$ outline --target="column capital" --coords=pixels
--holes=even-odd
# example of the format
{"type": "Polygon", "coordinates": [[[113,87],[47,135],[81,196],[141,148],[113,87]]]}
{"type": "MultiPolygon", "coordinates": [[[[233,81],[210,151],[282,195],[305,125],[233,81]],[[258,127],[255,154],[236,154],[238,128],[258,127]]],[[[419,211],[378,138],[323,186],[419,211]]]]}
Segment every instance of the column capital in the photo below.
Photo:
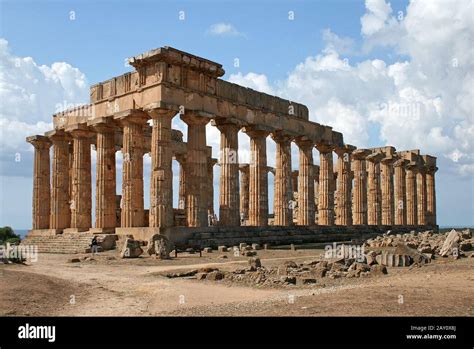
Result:
{"type": "Polygon", "coordinates": [[[313,148],[314,146],[314,142],[308,138],[304,136],[300,136],[302,137],[298,137],[294,140],[297,145],[300,149],[303,149],[308,150],[313,148]]]}
{"type": "Polygon", "coordinates": [[[376,163],[380,162],[384,156],[383,154],[379,152],[376,152],[371,154],[366,157],[366,160],[371,162],[376,163]]]}
{"type": "Polygon", "coordinates": [[[386,156],[380,160],[382,164],[390,165],[394,164],[397,160],[397,158],[392,156],[386,156]]]}
{"type": "Polygon", "coordinates": [[[397,160],[393,163],[394,168],[395,167],[406,167],[409,162],[408,161],[408,160],[402,158],[397,160]]]}
{"type": "Polygon", "coordinates": [[[279,130],[277,131],[273,131],[271,134],[272,139],[277,143],[286,143],[290,142],[294,139],[294,135],[291,134],[285,131],[279,130]]]}
{"type": "Polygon", "coordinates": [[[97,132],[103,133],[107,133],[114,132],[117,125],[116,122],[112,117],[100,117],[88,121],[87,124],[90,128],[97,132]]]}
{"type": "Polygon", "coordinates": [[[186,161],[187,157],[187,154],[185,153],[183,154],[176,154],[175,153],[174,158],[180,165],[184,165],[186,161]]]}
{"type": "Polygon", "coordinates": [[[144,125],[146,124],[149,117],[147,113],[141,110],[135,109],[129,109],[119,112],[115,113],[113,117],[119,124],[123,126],[131,123],[135,124],[144,125]]]}
{"type": "Polygon", "coordinates": [[[57,142],[60,142],[69,141],[72,139],[70,135],[63,130],[58,129],[56,130],[49,131],[45,133],[45,136],[48,137],[53,144],[57,142]]]}
{"type": "Polygon", "coordinates": [[[243,122],[240,120],[236,118],[230,117],[225,118],[223,117],[218,117],[216,118],[211,120],[211,125],[220,129],[223,127],[234,127],[238,129],[239,129],[243,126],[243,122]]]}
{"type": "Polygon", "coordinates": [[[343,154],[351,154],[356,148],[355,146],[347,144],[343,145],[345,146],[340,147],[336,146],[334,150],[334,152],[340,157],[345,155],[343,154]]]}
{"type": "Polygon", "coordinates": [[[70,133],[73,138],[90,138],[95,134],[91,130],[87,125],[86,123],[76,123],[78,124],[73,124],[69,126],[64,130],[69,133],[70,133]]]}
{"type": "Polygon", "coordinates": [[[319,152],[322,153],[329,153],[333,151],[334,151],[335,148],[334,144],[326,143],[316,143],[318,144],[314,145],[319,152]]]}
{"type": "Polygon", "coordinates": [[[36,148],[39,149],[44,148],[48,148],[51,146],[51,142],[49,138],[47,136],[39,135],[33,135],[35,136],[30,136],[26,138],[26,141],[31,144],[36,148]]]}
{"type": "Polygon", "coordinates": [[[366,158],[370,153],[370,151],[366,149],[357,149],[353,151],[352,156],[353,160],[365,160],[366,158]]]}
{"type": "Polygon", "coordinates": [[[143,108],[144,113],[149,115],[150,118],[154,118],[163,117],[163,116],[172,118],[173,117],[179,112],[179,109],[175,106],[169,105],[163,102],[155,102],[145,105],[143,108]]]}
{"type": "Polygon", "coordinates": [[[249,170],[249,164],[245,163],[241,163],[243,164],[239,164],[239,170],[243,172],[245,172],[249,170]]]}
{"type": "Polygon", "coordinates": [[[265,138],[270,134],[272,130],[270,127],[263,125],[249,125],[244,127],[244,132],[248,134],[251,137],[257,138],[261,137],[265,138]]]}
{"type": "Polygon", "coordinates": [[[186,124],[191,125],[189,124],[198,125],[206,125],[211,120],[212,116],[211,114],[203,112],[193,111],[187,111],[183,114],[180,114],[180,117],[186,124]]]}
{"type": "Polygon", "coordinates": [[[426,168],[426,172],[430,174],[433,174],[438,171],[438,167],[434,166],[427,166],[426,168]]]}

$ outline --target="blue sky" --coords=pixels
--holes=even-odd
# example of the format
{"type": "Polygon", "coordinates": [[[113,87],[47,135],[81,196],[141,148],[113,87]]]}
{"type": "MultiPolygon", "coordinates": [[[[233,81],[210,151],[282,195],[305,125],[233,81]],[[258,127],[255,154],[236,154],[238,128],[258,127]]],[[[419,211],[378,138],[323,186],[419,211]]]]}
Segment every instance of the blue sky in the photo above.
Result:
{"type": "Polygon", "coordinates": [[[439,158],[438,201],[439,221],[440,225],[474,225],[473,182],[474,165],[472,141],[473,130],[472,103],[462,101],[471,99],[473,93],[461,88],[473,81],[465,79],[473,69],[463,52],[471,53],[473,24],[459,14],[469,12],[469,1],[459,1],[447,8],[446,1],[417,2],[372,0],[365,1],[291,1],[0,1],[1,15],[0,37],[9,42],[3,45],[2,64],[2,105],[0,112],[2,136],[18,137],[15,147],[1,144],[0,193],[1,202],[0,225],[11,225],[19,229],[30,227],[32,153],[28,146],[21,143],[27,131],[45,130],[56,104],[87,102],[87,85],[121,74],[132,68],[125,66],[125,59],[153,48],[167,45],[222,63],[226,72],[225,79],[307,104],[312,114],[310,119],[327,124],[344,133],[347,142],[360,146],[396,145],[397,149],[418,148],[439,158]],[[380,106],[398,105],[421,106],[421,121],[381,113],[380,106]],[[12,162],[12,158],[19,153],[23,155],[21,162],[12,162]],[[22,62],[21,68],[10,66],[15,59],[22,62]],[[30,92],[32,75],[38,88],[30,92]],[[20,93],[26,101],[12,102],[20,93]],[[458,63],[455,71],[450,65],[454,58],[458,63]],[[459,25],[455,31],[450,26],[456,20],[459,25]],[[294,19],[290,21],[290,11],[294,12],[294,19]],[[241,66],[234,67],[236,57],[241,66]],[[21,109],[25,102],[30,107],[21,109]]]}

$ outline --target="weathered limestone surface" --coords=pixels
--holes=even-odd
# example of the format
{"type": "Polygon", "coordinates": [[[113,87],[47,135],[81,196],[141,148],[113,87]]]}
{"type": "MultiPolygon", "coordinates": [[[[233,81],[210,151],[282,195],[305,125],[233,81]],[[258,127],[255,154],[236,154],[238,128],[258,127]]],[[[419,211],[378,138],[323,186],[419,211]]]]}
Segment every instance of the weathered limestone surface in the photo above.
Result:
{"type": "Polygon", "coordinates": [[[139,227],[144,226],[144,199],[143,166],[144,144],[143,130],[149,116],[143,112],[127,111],[116,116],[115,119],[121,123],[123,128],[123,144],[122,151],[123,159],[122,182],[122,200],[121,227],[139,227]]]}
{"type": "Polygon", "coordinates": [[[174,111],[165,110],[151,107],[147,110],[152,119],[151,161],[150,198],[149,223],[149,227],[165,228],[173,225],[173,209],[172,182],[173,176],[172,169],[171,128],[172,119],[175,115],[174,111]]]}
{"type": "Polygon", "coordinates": [[[49,220],[50,218],[49,212],[50,206],[50,162],[49,151],[51,144],[50,140],[44,136],[33,136],[27,138],[27,141],[33,145],[35,149],[34,158],[33,189],[32,213],[33,219],[33,229],[48,229],[50,224],[49,220]]]}
{"type": "Polygon", "coordinates": [[[395,158],[391,156],[382,159],[380,167],[381,175],[381,183],[382,187],[381,191],[382,199],[382,225],[394,225],[395,222],[394,217],[394,193],[393,170],[393,163],[395,158]]]}
{"type": "Polygon", "coordinates": [[[240,176],[240,211],[242,220],[248,220],[249,216],[249,187],[250,177],[249,168],[250,170],[249,164],[239,164],[240,176]]]}
{"type": "Polygon", "coordinates": [[[287,226],[292,224],[293,220],[292,211],[290,207],[290,202],[293,196],[291,178],[292,178],[291,165],[291,137],[283,133],[273,133],[272,137],[276,144],[276,160],[274,194],[274,225],[287,226]]]}
{"type": "Polygon", "coordinates": [[[263,129],[246,129],[245,132],[250,136],[250,141],[251,161],[249,171],[249,224],[255,226],[264,226],[268,225],[268,174],[266,154],[266,137],[268,136],[269,132],[263,129]]]}
{"type": "Polygon", "coordinates": [[[427,206],[426,223],[430,225],[436,225],[436,200],[435,177],[435,172],[439,169],[435,166],[433,166],[428,168],[426,175],[426,179],[427,201],[427,206]]]}
{"type": "Polygon", "coordinates": [[[366,159],[367,163],[368,181],[368,200],[367,204],[368,224],[371,225],[381,225],[381,203],[380,180],[380,161],[383,157],[382,153],[374,153],[369,155],[368,155],[366,159]]]}
{"type": "Polygon", "coordinates": [[[209,120],[206,116],[202,116],[191,113],[186,113],[181,115],[181,119],[188,125],[188,154],[186,164],[186,200],[187,222],[189,227],[202,227],[208,225],[208,214],[207,216],[208,203],[207,164],[206,133],[205,127],[209,120]]]}
{"type": "Polygon", "coordinates": [[[239,124],[231,119],[216,119],[214,125],[221,131],[220,148],[221,153],[220,162],[220,183],[219,204],[220,224],[224,226],[236,226],[240,225],[240,220],[239,205],[240,207],[238,150],[238,140],[239,124]]]}
{"type": "Polygon", "coordinates": [[[406,198],[407,206],[406,210],[407,220],[406,224],[411,225],[417,225],[417,192],[416,175],[418,171],[418,165],[414,164],[408,164],[406,168],[406,198]]]}
{"type": "Polygon", "coordinates": [[[179,156],[175,156],[177,161],[179,162],[179,180],[178,201],[178,209],[185,209],[186,195],[185,182],[186,184],[186,176],[185,172],[186,164],[186,155],[177,155],[179,156]]]}
{"type": "Polygon", "coordinates": [[[348,146],[335,148],[335,151],[338,156],[337,163],[337,171],[338,175],[337,180],[337,207],[335,221],[336,225],[348,226],[352,225],[352,207],[351,203],[352,185],[351,162],[351,153],[355,150],[354,146],[346,145],[348,146]]]}
{"type": "MultiPolygon", "coordinates": [[[[297,144],[299,148],[299,167],[298,190],[298,225],[302,225],[306,226],[315,224],[314,186],[314,180],[312,175],[313,157],[312,153],[314,145],[311,141],[304,139],[302,140],[297,140],[297,144]]],[[[329,208],[329,202],[327,207],[329,208]]],[[[331,225],[328,222],[327,225],[331,225]]]]}
{"type": "Polygon", "coordinates": [[[408,161],[404,159],[399,159],[393,164],[394,168],[394,189],[395,221],[395,225],[406,225],[407,218],[406,209],[406,177],[405,166],[407,165],[408,161]]]}
{"type": "Polygon", "coordinates": [[[333,145],[319,144],[316,146],[320,153],[319,187],[318,221],[318,225],[334,225],[334,191],[335,187],[334,182],[333,159],[332,150],[333,152],[333,145]]]}
{"type": "Polygon", "coordinates": [[[91,218],[92,201],[91,192],[91,139],[92,133],[85,125],[78,125],[75,127],[73,126],[66,130],[73,136],[73,155],[72,182],[71,213],[71,223],[70,227],[80,231],[86,231],[90,229],[92,225],[91,218]]]}
{"type": "Polygon", "coordinates": [[[116,161],[115,154],[116,150],[115,143],[115,128],[111,119],[104,118],[92,121],[89,125],[96,131],[96,148],[97,152],[96,169],[96,193],[95,216],[95,228],[106,230],[113,230],[116,225],[116,209],[115,205],[116,185],[116,161]]]}
{"type": "Polygon", "coordinates": [[[363,149],[358,149],[353,152],[352,168],[354,175],[353,200],[352,199],[353,221],[354,225],[367,225],[367,183],[366,158],[368,154],[368,151],[363,149]]]}
{"type": "Polygon", "coordinates": [[[208,213],[212,215],[214,215],[214,166],[219,162],[217,161],[219,160],[208,157],[207,163],[208,175],[207,173],[208,179],[208,213]]]}
{"type": "Polygon", "coordinates": [[[426,215],[427,211],[426,208],[427,200],[426,175],[426,171],[424,167],[420,167],[416,175],[416,183],[417,187],[416,191],[417,195],[417,225],[426,225],[426,215]]]}

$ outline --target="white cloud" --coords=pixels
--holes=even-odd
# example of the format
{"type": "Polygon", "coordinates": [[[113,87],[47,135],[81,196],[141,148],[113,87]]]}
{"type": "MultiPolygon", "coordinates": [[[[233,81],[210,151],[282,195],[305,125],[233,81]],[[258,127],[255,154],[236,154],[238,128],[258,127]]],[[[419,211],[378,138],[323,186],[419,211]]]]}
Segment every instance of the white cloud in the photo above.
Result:
{"type": "Polygon", "coordinates": [[[207,32],[209,34],[215,36],[239,36],[244,35],[238,31],[233,25],[229,23],[225,23],[221,22],[222,23],[217,23],[210,26],[207,32]]]}
{"type": "Polygon", "coordinates": [[[262,92],[269,94],[274,94],[274,91],[269,82],[267,78],[264,74],[258,74],[250,72],[244,76],[240,72],[236,74],[231,74],[228,81],[234,83],[262,92]]]}
{"type": "Polygon", "coordinates": [[[55,62],[51,66],[39,65],[30,57],[17,57],[10,52],[8,42],[0,37],[0,146],[1,150],[0,161],[10,161],[12,153],[23,152],[30,152],[32,148],[25,140],[28,135],[40,134],[52,129],[52,114],[73,105],[87,102],[89,97],[88,84],[84,74],[77,69],[64,62],[55,62]]]}

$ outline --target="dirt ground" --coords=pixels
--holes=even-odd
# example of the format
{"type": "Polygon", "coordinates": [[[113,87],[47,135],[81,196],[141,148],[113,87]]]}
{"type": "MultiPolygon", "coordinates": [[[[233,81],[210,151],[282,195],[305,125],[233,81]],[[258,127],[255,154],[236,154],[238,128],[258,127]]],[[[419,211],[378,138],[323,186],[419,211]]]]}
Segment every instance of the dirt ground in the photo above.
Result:
{"type": "MultiPolygon", "coordinates": [[[[0,265],[0,316],[36,315],[59,316],[151,316],[168,315],[177,316],[377,316],[474,316],[474,258],[463,258],[459,260],[440,258],[422,267],[400,268],[388,268],[388,275],[366,278],[321,279],[314,285],[299,286],[295,285],[270,288],[243,286],[220,281],[199,281],[194,278],[168,278],[162,275],[168,272],[185,271],[211,265],[225,271],[247,266],[248,257],[234,257],[232,252],[203,254],[201,258],[196,254],[180,254],[177,259],[162,261],[147,257],[125,260],[118,258],[117,252],[110,251],[94,255],[94,259],[70,264],[67,259],[86,255],[64,255],[40,254],[37,262],[26,265],[0,265]]],[[[300,249],[296,251],[282,249],[257,252],[264,266],[280,265],[286,260],[301,262],[317,258],[323,251],[316,249],[300,249]]]]}

